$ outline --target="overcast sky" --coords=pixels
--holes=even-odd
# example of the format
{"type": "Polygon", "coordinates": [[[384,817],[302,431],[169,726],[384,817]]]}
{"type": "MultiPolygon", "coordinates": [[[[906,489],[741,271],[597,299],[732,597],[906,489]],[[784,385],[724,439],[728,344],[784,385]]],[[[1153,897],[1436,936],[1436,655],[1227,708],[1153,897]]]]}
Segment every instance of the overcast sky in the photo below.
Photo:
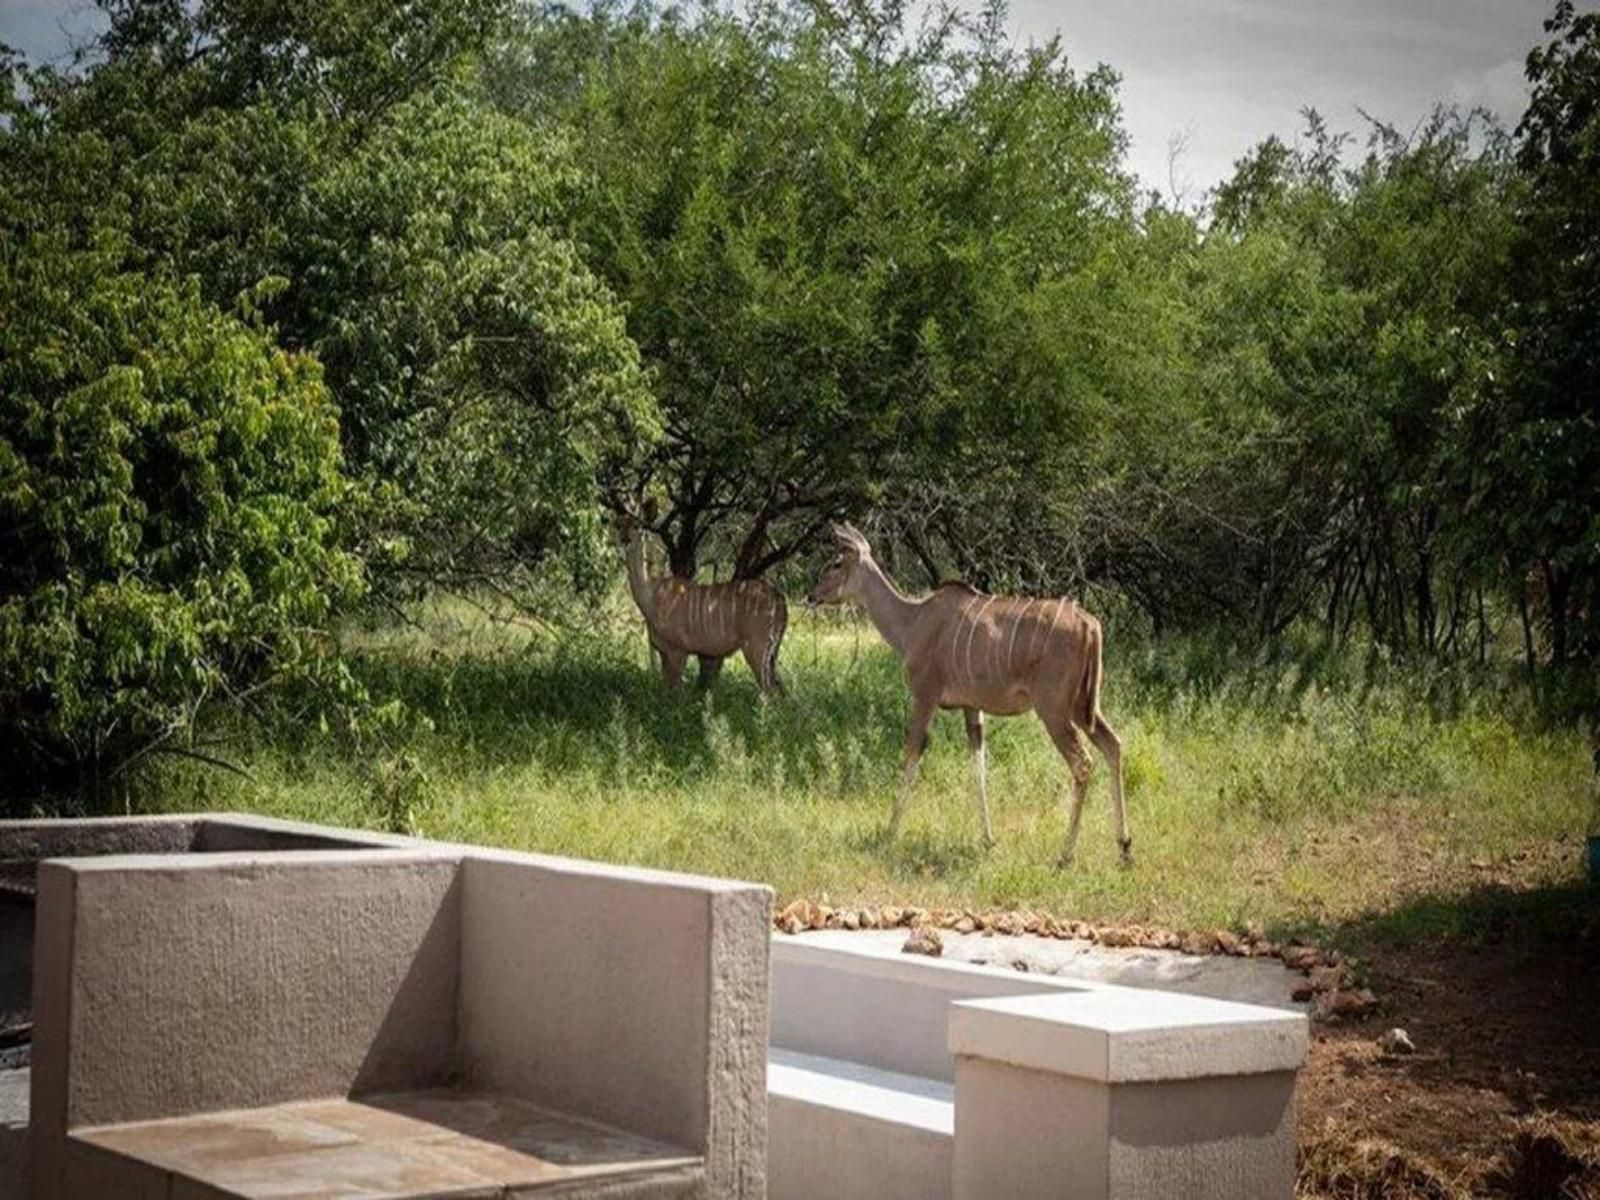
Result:
{"type": "MultiPolygon", "coordinates": [[[[1177,186],[1192,202],[1227,175],[1234,160],[1269,133],[1292,137],[1304,126],[1298,112],[1307,105],[1316,107],[1335,129],[1366,130],[1357,107],[1405,129],[1413,125],[1439,100],[1487,107],[1514,124],[1526,96],[1522,70],[1526,51],[1539,41],[1550,0],[1013,0],[1012,19],[1020,43],[1062,33],[1070,60],[1083,67],[1106,61],[1121,73],[1124,120],[1132,142],[1130,162],[1146,185],[1166,193],[1170,190],[1169,146],[1178,138],[1186,145],[1175,172],[1177,186]]],[[[0,39],[36,57],[55,58],[98,27],[98,14],[88,0],[0,0],[0,39]]]]}

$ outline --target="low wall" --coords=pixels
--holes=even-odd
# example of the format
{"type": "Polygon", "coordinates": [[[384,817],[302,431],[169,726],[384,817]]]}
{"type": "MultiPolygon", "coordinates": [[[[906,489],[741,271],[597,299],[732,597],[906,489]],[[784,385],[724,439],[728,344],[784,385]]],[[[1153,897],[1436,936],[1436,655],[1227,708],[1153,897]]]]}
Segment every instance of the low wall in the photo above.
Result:
{"type": "Polygon", "coordinates": [[[882,1069],[947,1081],[954,1080],[954,1060],[947,1045],[950,1005],[957,1001],[1080,990],[1078,985],[1054,979],[1028,976],[997,968],[936,960],[921,956],[848,949],[834,942],[782,936],[774,938],[772,956],[772,1045],[797,1051],[868,1064],[882,1069]]]}
{"type": "Polygon", "coordinates": [[[1307,1023],[1303,1014],[1207,998],[1034,976],[815,939],[778,937],[773,950],[773,1061],[777,1079],[771,1103],[771,1187],[778,1200],[826,1194],[836,1200],[990,1200],[995,1197],[1085,1200],[1248,1200],[1291,1197],[1294,1186],[1294,1085],[1306,1053],[1307,1023]],[[942,1081],[953,1081],[948,1121],[929,1116],[942,1081]]]}
{"type": "Polygon", "coordinates": [[[758,1195],[764,1190],[766,1112],[764,1074],[766,1035],[770,892],[745,885],[647,871],[581,866],[568,860],[486,852],[463,860],[462,1074],[476,1086],[520,1092],[562,1111],[599,1118],[704,1153],[718,1178],[731,1181],[729,1194],[758,1195]]]}
{"type": "Polygon", "coordinates": [[[440,1086],[473,1086],[661,1140],[705,1159],[684,1180],[695,1197],[757,1197],[765,1194],[769,889],[750,884],[206,813],[184,818],[79,823],[69,831],[0,822],[0,845],[46,854],[88,846],[95,854],[30,864],[38,889],[32,999],[36,1020],[30,1137],[36,1193],[43,1200],[63,1196],[72,1129],[305,1100],[440,1086]],[[131,844],[152,853],[116,854],[131,844]]]}

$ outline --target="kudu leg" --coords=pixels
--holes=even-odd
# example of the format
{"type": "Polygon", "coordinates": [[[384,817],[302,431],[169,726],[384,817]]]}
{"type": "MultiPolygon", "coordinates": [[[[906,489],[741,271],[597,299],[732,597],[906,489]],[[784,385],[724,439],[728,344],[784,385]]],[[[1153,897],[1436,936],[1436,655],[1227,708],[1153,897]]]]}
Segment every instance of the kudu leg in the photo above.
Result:
{"type": "Polygon", "coordinates": [[[965,715],[969,749],[974,757],[978,808],[984,845],[992,846],[994,842],[986,793],[986,750],[984,734],[984,720],[982,710],[966,708],[965,715]]]}
{"type": "Polygon", "coordinates": [[[674,691],[681,687],[687,656],[681,651],[660,646],[660,650],[664,686],[670,691],[674,691]]]}
{"type": "Polygon", "coordinates": [[[697,687],[702,691],[709,690],[715,683],[720,673],[723,661],[721,657],[710,655],[697,655],[698,663],[697,687]]]}
{"type": "Polygon", "coordinates": [[[937,706],[935,700],[916,697],[913,701],[913,711],[908,725],[901,778],[895,799],[888,832],[891,838],[896,836],[903,816],[906,800],[917,777],[920,760],[927,744],[929,729],[937,706]]]}
{"type": "Polygon", "coordinates": [[[1047,720],[1045,724],[1058,750],[1066,761],[1071,775],[1071,796],[1066,841],[1058,862],[1061,867],[1071,866],[1073,858],[1084,804],[1093,764],[1077,727],[1065,720],[1053,721],[1047,720]]]}
{"type": "Polygon", "coordinates": [[[752,642],[747,642],[740,648],[743,656],[752,673],[756,678],[763,695],[774,694],[783,695],[785,690],[777,671],[776,663],[777,651],[777,644],[775,640],[769,645],[752,642]]]}
{"type": "Polygon", "coordinates": [[[1089,737],[1105,758],[1110,775],[1111,801],[1122,865],[1132,866],[1131,837],[1128,827],[1124,795],[1120,740],[1105,718],[1097,713],[1089,737]]]}

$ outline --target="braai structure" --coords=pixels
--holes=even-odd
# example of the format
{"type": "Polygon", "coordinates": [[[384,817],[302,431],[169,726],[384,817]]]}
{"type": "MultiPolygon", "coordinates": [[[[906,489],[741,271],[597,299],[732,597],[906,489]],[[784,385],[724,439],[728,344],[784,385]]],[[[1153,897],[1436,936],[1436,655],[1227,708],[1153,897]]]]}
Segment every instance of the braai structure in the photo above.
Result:
{"type": "Polygon", "coordinates": [[[664,681],[670,689],[681,685],[686,660],[691,654],[699,659],[698,685],[708,687],[717,679],[724,657],[741,650],[764,694],[784,692],[776,661],[787,624],[787,603],[779,591],[760,579],[705,585],[669,576],[652,578],[647,571],[643,530],[626,518],[620,526],[625,541],[629,589],[647,625],[651,642],[661,656],[664,681]]]}
{"type": "Polygon", "coordinates": [[[841,549],[809,597],[811,603],[853,602],[862,605],[883,637],[904,661],[913,697],[901,778],[890,823],[890,836],[897,832],[936,708],[964,709],[969,746],[975,758],[978,806],[985,843],[993,843],[986,793],[983,714],[1012,715],[1035,710],[1072,772],[1072,799],[1062,865],[1071,862],[1092,765],[1084,736],[1103,753],[1111,773],[1111,797],[1123,864],[1132,863],[1124,800],[1119,739],[1098,709],[1102,670],[1102,634],[1099,622],[1069,598],[1034,599],[986,595],[965,584],[944,584],[924,599],[911,599],[900,592],[875,561],[864,535],[848,524],[833,528],[841,549]]]}

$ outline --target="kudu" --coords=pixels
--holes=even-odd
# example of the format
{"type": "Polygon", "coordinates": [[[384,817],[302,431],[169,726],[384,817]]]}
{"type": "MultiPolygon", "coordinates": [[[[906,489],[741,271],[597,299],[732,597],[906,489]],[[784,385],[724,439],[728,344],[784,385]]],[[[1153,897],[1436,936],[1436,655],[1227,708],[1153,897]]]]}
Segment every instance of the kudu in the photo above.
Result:
{"type": "Polygon", "coordinates": [[[625,543],[629,589],[646,623],[650,641],[661,657],[664,682],[669,689],[680,687],[687,658],[693,654],[699,661],[698,685],[704,689],[716,681],[724,657],[741,650],[764,695],[784,692],[776,664],[787,621],[787,604],[780,591],[761,580],[742,580],[705,585],[673,577],[650,577],[647,569],[643,531],[636,522],[625,518],[619,525],[625,543]]]}
{"type": "Polygon", "coordinates": [[[879,632],[904,662],[912,693],[912,711],[907,732],[903,768],[889,828],[891,837],[897,832],[936,709],[964,709],[969,747],[975,759],[978,806],[984,842],[993,843],[986,791],[984,714],[1013,715],[1035,710],[1068,765],[1072,780],[1072,797],[1062,866],[1072,860],[1093,760],[1082,740],[1085,736],[1103,753],[1111,773],[1111,797],[1122,862],[1131,865],[1131,845],[1123,795],[1120,740],[1098,709],[1102,672],[1102,632],[1099,622],[1070,599],[1033,599],[987,595],[965,584],[944,584],[923,599],[913,599],[900,592],[874,559],[864,535],[849,525],[833,527],[841,549],[807,599],[816,605],[849,601],[862,606],[879,632]]]}

